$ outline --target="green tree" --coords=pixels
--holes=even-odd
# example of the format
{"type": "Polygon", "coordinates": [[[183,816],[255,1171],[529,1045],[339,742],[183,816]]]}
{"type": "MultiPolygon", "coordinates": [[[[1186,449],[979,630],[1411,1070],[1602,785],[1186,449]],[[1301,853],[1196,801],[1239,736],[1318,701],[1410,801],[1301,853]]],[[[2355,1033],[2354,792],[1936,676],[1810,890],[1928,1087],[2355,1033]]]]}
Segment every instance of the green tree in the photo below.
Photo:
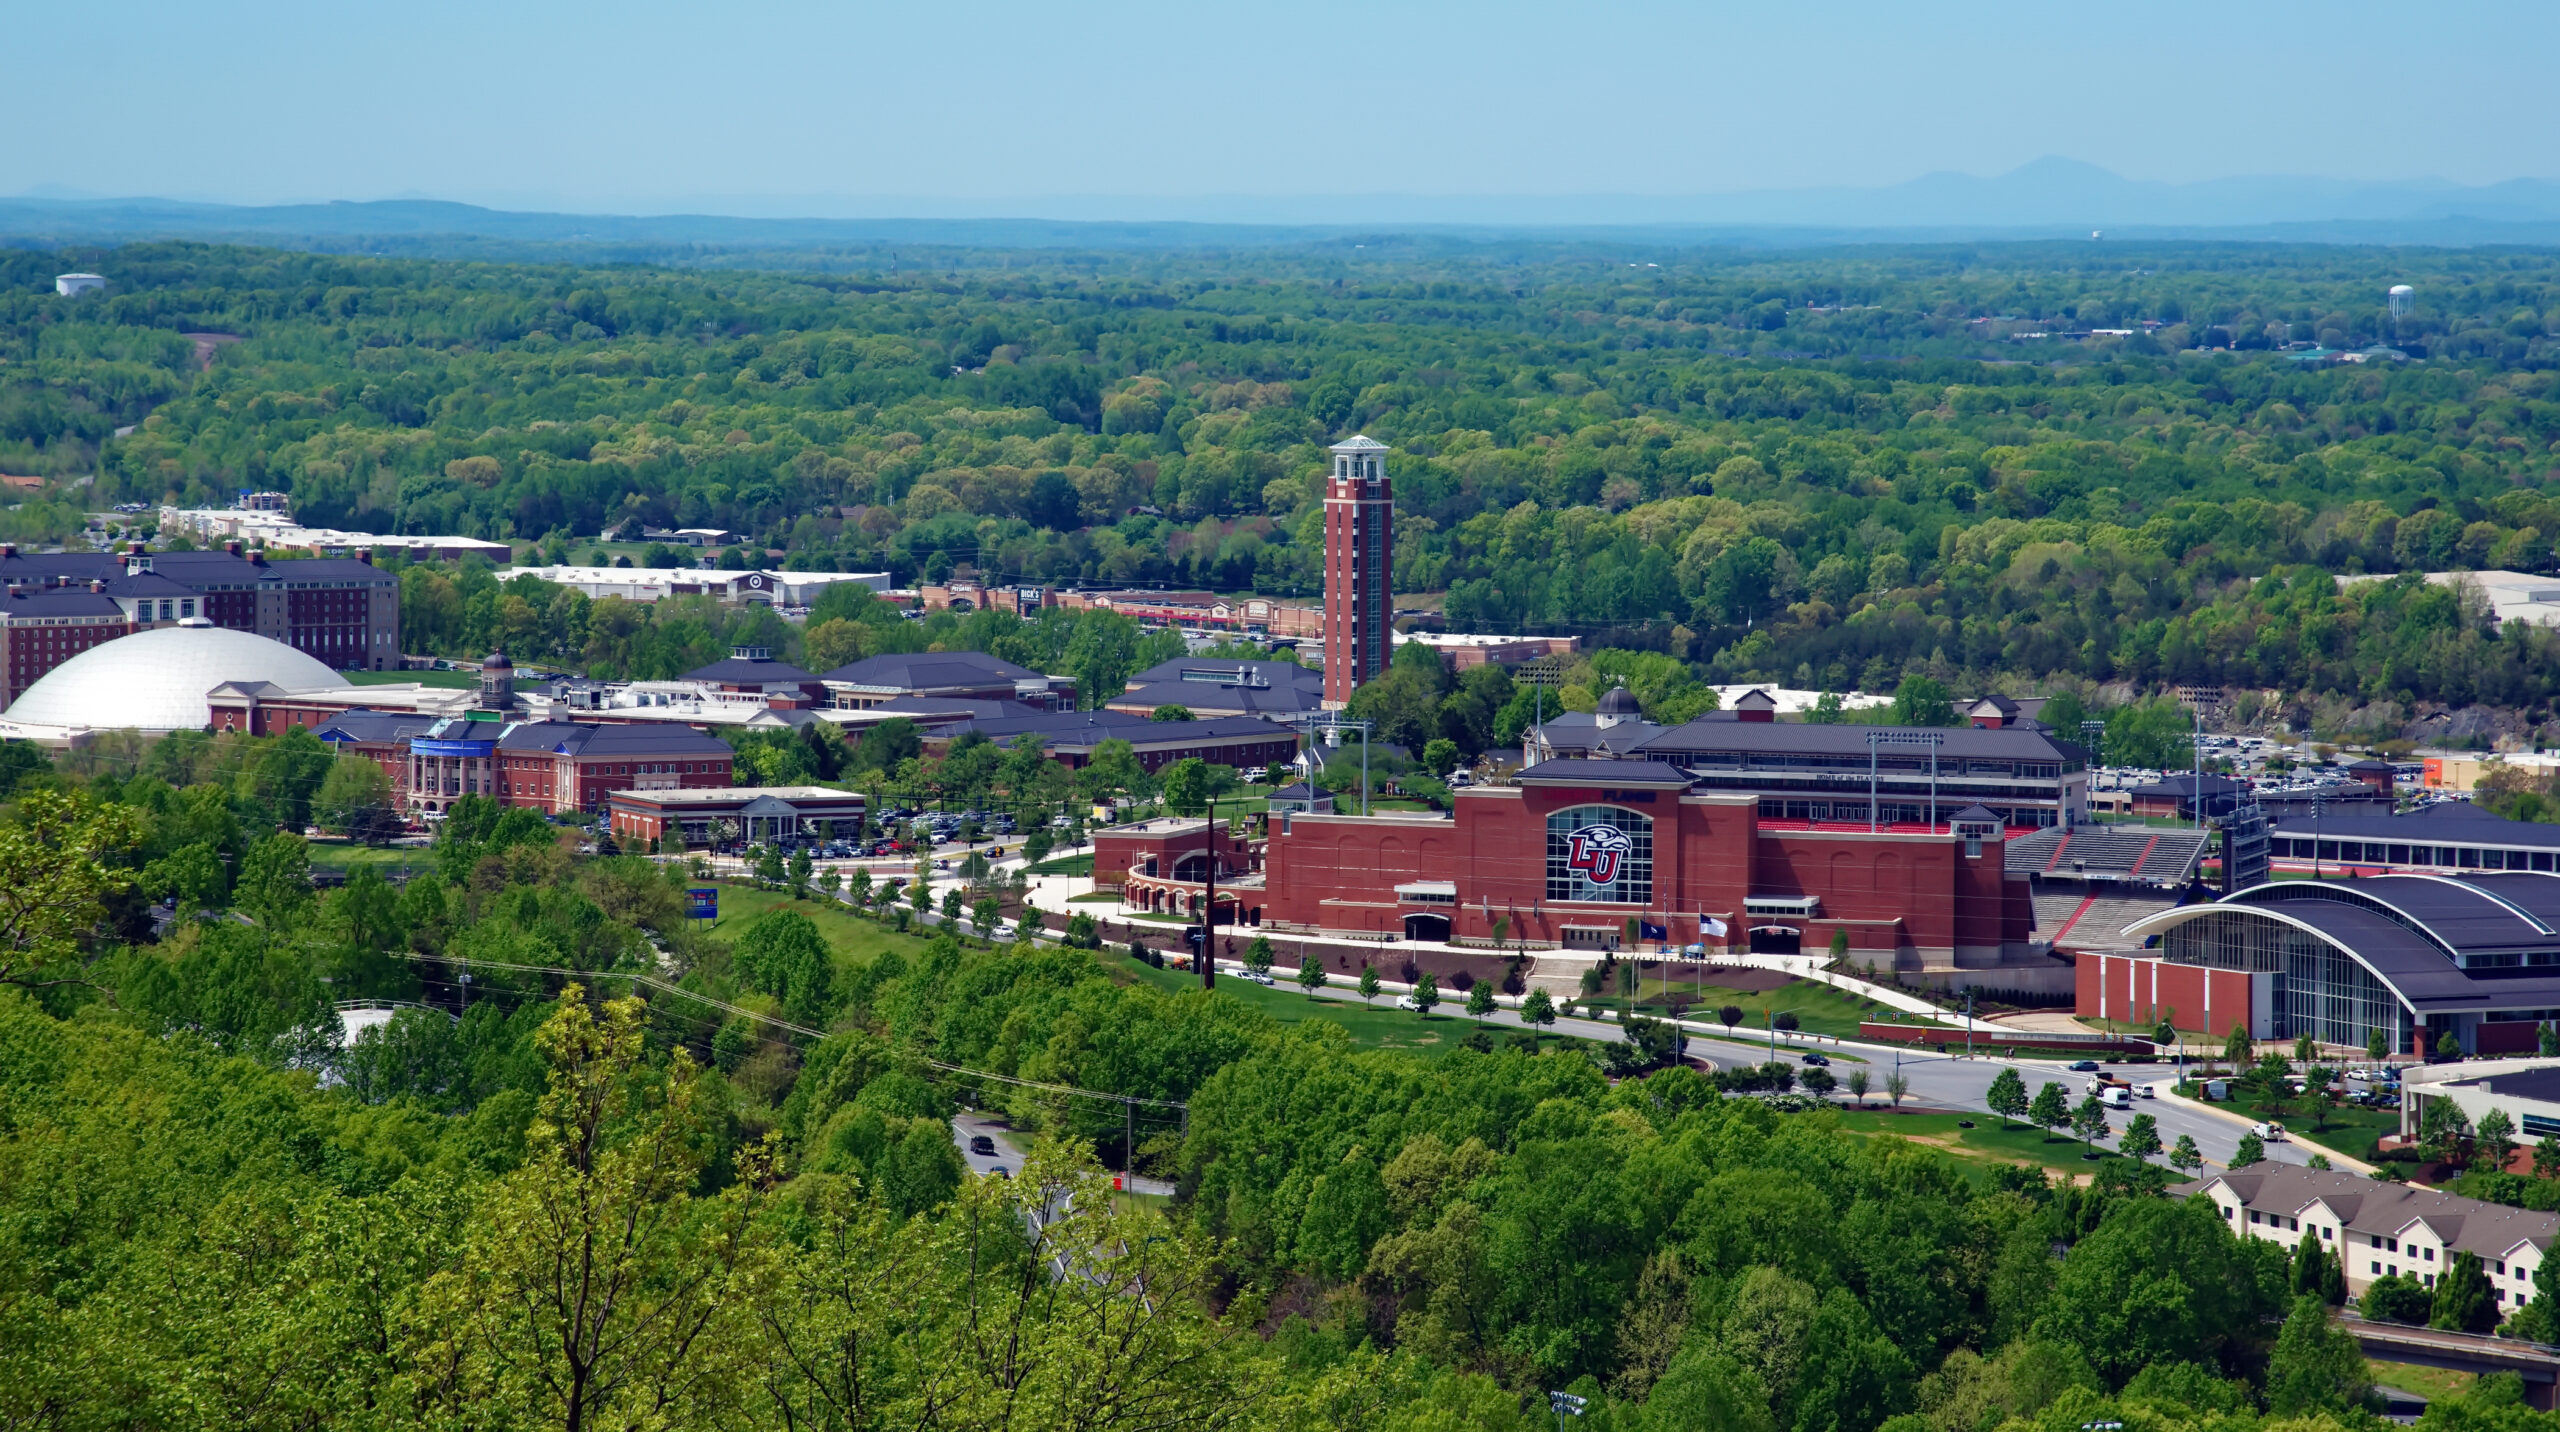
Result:
{"type": "Polygon", "coordinates": [[[1961,719],[1955,711],[1951,694],[1944,684],[1930,677],[1914,675],[1904,678],[1897,689],[1888,714],[1889,723],[1898,726],[1925,727],[1953,727],[1961,724],[1961,719]]]}
{"type": "Polygon", "coordinates": [[[2050,1132],[2062,1130],[2071,1124],[2072,1116],[2065,1088],[2060,1083],[2048,1081],[2038,1090],[2027,1111],[2028,1120],[2036,1126],[2050,1132]]]}
{"type": "Polygon", "coordinates": [[[2169,1155],[2168,1162],[2180,1171],[2191,1175],[2202,1166],[2204,1161],[2200,1150],[2191,1135],[2182,1133],[2169,1155]]]}
{"type": "Polygon", "coordinates": [[[1557,1014],[1553,1001],[1544,988],[1540,987],[1529,991],[1521,1007],[1520,1015],[1522,1022],[1532,1027],[1533,1032],[1542,1031],[1556,1022],[1557,1014]]]}
{"type": "Polygon", "coordinates": [[[2441,1329],[2477,1333],[2490,1331],[2500,1321],[2500,1311],[2480,1257],[2473,1253],[2459,1250],[2452,1254],[2448,1268],[2437,1284],[2428,1325],[2441,1329]]]}
{"type": "Polygon", "coordinates": [[[312,818],[322,829],[369,845],[393,838],[401,827],[392,781],[378,763],[362,756],[340,755],[329,765],[313,799],[312,818]]]}
{"type": "Polygon", "coordinates": [[[1864,1065],[1851,1067],[1846,1076],[1845,1085],[1859,1106],[1863,1108],[1865,1098],[1871,1087],[1871,1075],[1864,1065]]]}
{"type": "Polygon", "coordinates": [[[810,885],[814,862],[806,847],[794,848],[787,865],[787,878],[789,887],[795,899],[805,898],[810,885]]]}
{"type": "Polygon", "coordinates": [[[945,890],[940,903],[940,913],[945,927],[957,931],[965,914],[967,902],[957,886],[945,890]]]}
{"type": "Polygon", "coordinates": [[[235,904],[271,931],[292,931],[310,908],[312,895],[307,841],[297,834],[280,832],[253,846],[244,860],[234,891],[235,904]]]}
{"type": "Polygon", "coordinates": [[[1411,998],[1419,1013],[1427,1019],[1440,1000],[1436,977],[1430,972],[1426,971],[1420,974],[1413,987],[1411,998]]]}
{"type": "Polygon", "coordinates": [[[2093,1090],[2074,1109],[2070,1121],[2072,1129],[2087,1144],[2093,1145],[2096,1140],[2107,1136],[2110,1127],[2105,1106],[2093,1090]]]}
{"type": "Polygon", "coordinates": [[[2169,771],[2183,770],[2192,765],[2194,750],[2192,738],[2194,723],[2192,715],[2174,698],[2164,697],[2116,707],[2107,712],[2104,738],[2106,755],[2111,764],[2169,771]]]}
{"type": "Polygon", "coordinates": [[[2117,1383],[2150,1364],[2178,1359],[2211,1365],[2258,1342],[2257,1320],[2280,1305],[2258,1275],[2251,1240],[2233,1237],[2211,1202],[2135,1199],[2115,1205],[2096,1229],[2082,1236],[2052,1274],[2052,1292],[2035,1324],[2038,1335],[2079,1348],[2100,1376],[2117,1383]]]}
{"type": "Polygon", "coordinates": [[[1155,722],[1166,723],[1191,721],[1197,719],[1188,707],[1173,702],[1154,707],[1150,713],[1150,719],[1155,722]]]}
{"type": "Polygon", "coordinates": [[[2419,1142],[2428,1157],[2439,1163],[2458,1164],[2463,1163],[2470,1131],[2467,1115],[2449,1098],[2435,1097],[2422,1100],[2420,1117],[2419,1142]]]}
{"type": "Polygon", "coordinates": [[[2537,1179],[2549,1179],[2560,1178],[2560,1135],[2547,1134],[2535,1144],[2532,1166],[2533,1176],[2537,1179]]]}
{"type": "Polygon", "coordinates": [[[993,896],[980,897],[971,908],[970,918],[972,927],[982,941],[991,939],[1000,922],[1000,904],[993,896]]]}
{"type": "Polygon", "coordinates": [[[2140,1161],[2147,1161],[2152,1156],[2160,1152],[2163,1146],[2158,1132],[2156,1118],[2148,1112],[2131,1117],[2119,1142],[2119,1151],[2140,1161]]]}
{"type": "Polygon", "coordinates": [[[1373,1000],[1382,990],[1381,980],[1374,965],[1364,961],[1357,983],[1357,990],[1364,1003],[1373,1000]]]}
{"type": "Polygon", "coordinates": [[[1267,934],[1257,933],[1247,946],[1244,963],[1248,969],[1259,975],[1268,975],[1273,967],[1275,955],[1274,948],[1267,934]]]}
{"type": "Polygon", "coordinates": [[[1209,765],[1197,757],[1187,757],[1168,764],[1158,775],[1167,806],[1179,815],[1196,816],[1206,809],[1209,796],[1209,765]]]}
{"type": "Polygon", "coordinates": [[[2422,1326],[2430,1322],[2434,1295],[2412,1276],[2393,1274],[2371,1280],[2359,1302],[2359,1313],[2368,1320],[2393,1322],[2422,1326]]]}
{"type": "Polygon", "coordinates": [[[1297,976],[1297,983],[1312,997],[1328,983],[1328,976],[1319,959],[1311,954],[1303,956],[1297,976]]]}
{"type": "Polygon", "coordinates": [[[1444,737],[1435,737],[1425,743],[1421,755],[1421,763],[1426,774],[1444,776],[1461,764],[1461,754],[1457,743],[1444,737]]]}
{"type": "Polygon", "coordinates": [[[2265,1161],[2264,1143],[2256,1133],[2252,1132],[2241,1135],[2228,1167],[2236,1171],[2265,1161]]]}
{"type": "Polygon", "coordinates": [[[2318,1413],[2347,1414],[2365,1410],[2374,1384],[2367,1363],[2353,1334],[2332,1324],[2326,1303],[2315,1295],[2297,1296],[2278,1337],[2267,1369],[2266,1394],[2269,1413],[2279,1417],[2303,1417],[2318,1413]]]}
{"type": "Polygon", "coordinates": [[[761,1161],[706,1200],[693,1194],[709,1140],[692,1064],[680,1048],[662,1073],[644,1063],[646,1015],[637,999],[590,1006],[573,983],[537,1039],[551,1072],[521,1167],[501,1180],[472,1219],[455,1267],[426,1281],[406,1322],[404,1360],[421,1371],[410,1394],[429,1417],[472,1420],[495,1408],[520,1409],[529,1420],[572,1429],[714,1415],[723,1386],[753,1366],[748,1302],[731,1291],[752,1264],[761,1161]]]}
{"type": "Polygon", "coordinates": [[[2494,1172],[2506,1172],[2515,1154],[2515,1125],[2511,1116],[2502,1108],[2493,1106],[2480,1116],[2474,1132],[2474,1147],[2482,1166],[2494,1172]]]}
{"type": "Polygon", "coordinates": [[[1494,986],[1490,981],[1479,980],[1472,984],[1468,991],[1465,1008],[1467,1014],[1480,1022],[1493,1014],[1499,1006],[1494,986]]]}
{"type": "Polygon", "coordinates": [[[781,908],[758,917],[739,938],[732,956],[733,966],[747,986],[777,999],[787,1017],[799,1024],[823,1028],[835,1013],[834,959],[824,937],[810,917],[794,909],[781,908]]]}
{"type": "Polygon", "coordinates": [[[1993,1080],[1986,1095],[1987,1108],[2002,1118],[2004,1124],[2026,1117],[2030,1108],[2030,1100],[2023,1079],[2015,1068],[2004,1066],[1993,1080]]]}
{"type": "Polygon", "coordinates": [[[2235,1023],[2227,1032],[2223,1047],[2223,1062],[2236,1072],[2241,1070],[2251,1062],[2254,1054],[2254,1042],[2245,1024],[2235,1023]]]}

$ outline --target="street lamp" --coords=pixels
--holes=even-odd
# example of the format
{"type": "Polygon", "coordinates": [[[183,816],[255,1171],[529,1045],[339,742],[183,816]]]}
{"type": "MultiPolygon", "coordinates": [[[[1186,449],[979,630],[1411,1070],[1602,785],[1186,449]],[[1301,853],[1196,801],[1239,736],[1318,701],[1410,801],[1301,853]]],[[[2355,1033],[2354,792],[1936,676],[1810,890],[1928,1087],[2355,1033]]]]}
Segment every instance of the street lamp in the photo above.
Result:
{"type": "Polygon", "coordinates": [[[1548,1394],[1551,1407],[1557,1417],[1559,1429],[1563,1427],[1563,1419],[1568,1416],[1577,1417],[1584,1415],[1588,1399],[1568,1392],[1552,1391],[1548,1394]]]}

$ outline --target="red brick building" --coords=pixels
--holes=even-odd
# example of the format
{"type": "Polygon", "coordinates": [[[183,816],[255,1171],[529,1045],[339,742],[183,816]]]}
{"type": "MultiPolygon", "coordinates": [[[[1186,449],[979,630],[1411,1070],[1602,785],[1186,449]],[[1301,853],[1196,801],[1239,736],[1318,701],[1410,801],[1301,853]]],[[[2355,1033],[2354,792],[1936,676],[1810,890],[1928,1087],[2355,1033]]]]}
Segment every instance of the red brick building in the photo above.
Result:
{"type": "Polygon", "coordinates": [[[1260,907],[1263,919],[1297,929],[1481,942],[1506,941],[1590,951],[1628,945],[1701,944],[1707,952],[1818,953],[1844,934],[1852,966],[1869,962],[1953,983],[1957,972],[2049,964],[2035,940],[2028,880],[2004,871],[2000,821],[1978,806],[1956,811],[1941,824],[1865,825],[1764,819],[1756,795],[1709,790],[1677,767],[1645,761],[1557,760],[1529,767],[1512,785],[1459,790],[1453,817],[1290,814],[1279,818],[1270,835],[1260,907]]]}
{"type": "Polygon", "coordinates": [[[352,710],[318,726],[314,732],[322,741],[382,762],[405,806],[414,812],[438,814],[464,795],[478,795],[551,814],[602,811],[608,794],[623,790],[730,788],[734,753],[726,742],[681,725],[604,725],[506,720],[493,713],[474,713],[489,719],[445,718],[428,720],[389,713],[352,710]]]}

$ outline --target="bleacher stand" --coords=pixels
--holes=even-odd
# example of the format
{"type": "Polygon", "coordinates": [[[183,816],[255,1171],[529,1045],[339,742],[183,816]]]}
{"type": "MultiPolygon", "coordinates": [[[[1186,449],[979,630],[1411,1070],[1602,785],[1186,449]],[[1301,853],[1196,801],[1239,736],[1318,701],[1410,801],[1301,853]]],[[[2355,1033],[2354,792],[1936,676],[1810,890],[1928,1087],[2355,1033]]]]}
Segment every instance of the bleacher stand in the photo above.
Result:
{"type": "Polygon", "coordinates": [[[2122,935],[2124,927],[2149,914],[2177,903],[2214,839],[2214,832],[2188,829],[2083,825],[2042,829],[2012,838],[2003,849],[2007,871],[2028,876],[2033,887],[2038,936],[2064,951],[2076,949],[2122,951],[2137,948],[2142,942],[2122,935]]]}

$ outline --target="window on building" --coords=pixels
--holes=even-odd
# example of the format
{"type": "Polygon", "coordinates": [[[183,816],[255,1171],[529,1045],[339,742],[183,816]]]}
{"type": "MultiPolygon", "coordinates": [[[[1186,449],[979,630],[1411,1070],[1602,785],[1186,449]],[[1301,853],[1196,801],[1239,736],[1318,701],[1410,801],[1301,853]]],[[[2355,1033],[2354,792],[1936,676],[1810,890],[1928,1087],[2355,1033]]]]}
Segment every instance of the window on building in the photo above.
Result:
{"type": "Polygon", "coordinates": [[[1653,866],[1652,818],[1614,807],[1593,805],[1570,808],[1552,813],[1547,820],[1547,900],[1647,905],[1651,903],[1653,866]]]}

